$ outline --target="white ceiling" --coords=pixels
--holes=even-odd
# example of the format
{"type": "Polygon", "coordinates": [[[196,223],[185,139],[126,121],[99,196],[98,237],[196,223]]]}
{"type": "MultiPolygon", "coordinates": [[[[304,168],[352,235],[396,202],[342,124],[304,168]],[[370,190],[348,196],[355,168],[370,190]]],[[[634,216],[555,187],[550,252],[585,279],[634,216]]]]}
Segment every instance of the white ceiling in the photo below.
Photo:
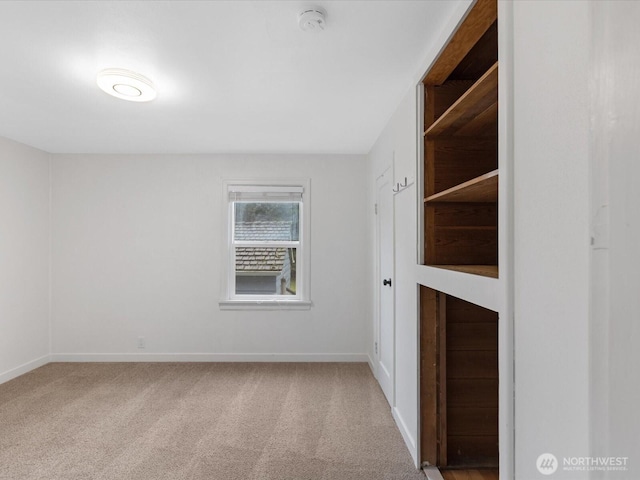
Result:
{"type": "Polygon", "coordinates": [[[226,152],[297,153],[367,153],[409,87],[425,55],[462,0],[382,1],[318,1],[311,4],[327,9],[327,29],[319,35],[300,31],[296,16],[309,2],[267,1],[34,1],[0,2],[0,135],[54,153],[203,153],[226,152]],[[97,88],[94,78],[100,70],[113,67],[129,69],[147,76],[157,85],[158,99],[146,104],[127,102],[108,96],[97,88]]]}

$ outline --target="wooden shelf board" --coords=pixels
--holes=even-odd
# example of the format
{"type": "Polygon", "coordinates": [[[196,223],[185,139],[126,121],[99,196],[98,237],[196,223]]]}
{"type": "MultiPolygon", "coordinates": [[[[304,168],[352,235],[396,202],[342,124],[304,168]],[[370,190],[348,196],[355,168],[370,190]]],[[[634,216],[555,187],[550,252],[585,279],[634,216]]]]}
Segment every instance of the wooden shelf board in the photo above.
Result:
{"type": "Polygon", "coordinates": [[[428,265],[436,268],[440,268],[444,269],[457,271],[470,274],[479,275],[487,277],[495,278],[499,278],[497,265],[428,265]]]}
{"type": "Polygon", "coordinates": [[[498,169],[490,172],[458,185],[438,193],[425,198],[425,203],[446,202],[492,203],[497,202],[498,196],[498,169]]]}
{"type": "Polygon", "coordinates": [[[490,136],[496,132],[497,132],[498,112],[498,105],[497,100],[493,103],[484,111],[476,116],[462,127],[456,131],[455,138],[462,136],[468,137],[473,136],[490,136]]]}
{"type": "Polygon", "coordinates": [[[424,82],[425,85],[440,85],[445,81],[467,54],[481,38],[491,25],[497,19],[497,2],[493,0],[478,0],[473,7],[465,19],[463,24],[457,29],[452,38],[447,44],[425,77],[424,82]]]}
{"type": "Polygon", "coordinates": [[[477,123],[481,121],[489,122],[495,120],[491,115],[483,114],[497,102],[498,70],[498,62],[496,62],[486,73],[426,130],[425,135],[440,135],[449,130],[453,130],[464,127],[465,124],[472,122],[475,124],[474,130],[481,128],[477,123]]]}

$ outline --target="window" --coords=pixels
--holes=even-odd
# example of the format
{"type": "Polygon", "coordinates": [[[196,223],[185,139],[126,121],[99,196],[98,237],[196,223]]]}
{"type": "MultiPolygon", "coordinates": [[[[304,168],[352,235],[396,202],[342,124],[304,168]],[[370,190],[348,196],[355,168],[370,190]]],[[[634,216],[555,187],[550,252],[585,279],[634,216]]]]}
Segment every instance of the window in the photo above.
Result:
{"type": "Polygon", "coordinates": [[[308,307],[308,283],[307,220],[305,195],[308,191],[304,184],[281,184],[259,185],[254,183],[232,182],[226,184],[227,226],[227,265],[226,292],[220,306],[227,308],[237,308],[308,307]]]}

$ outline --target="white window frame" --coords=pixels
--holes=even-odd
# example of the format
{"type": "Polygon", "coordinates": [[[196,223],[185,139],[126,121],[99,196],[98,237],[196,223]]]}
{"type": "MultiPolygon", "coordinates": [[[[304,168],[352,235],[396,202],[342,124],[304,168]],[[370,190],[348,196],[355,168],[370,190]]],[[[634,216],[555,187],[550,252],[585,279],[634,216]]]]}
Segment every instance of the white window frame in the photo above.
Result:
{"type": "Polygon", "coordinates": [[[219,303],[221,309],[226,310],[249,309],[259,310],[298,309],[306,310],[311,308],[310,290],[310,179],[229,179],[223,181],[222,189],[223,197],[223,217],[224,222],[222,262],[225,266],[221,280],[222,290],[221,299],[219,303]],[[297,263],[296,268],[296,295],[259,295],[235,294],[236,273],[235,268],[235,247],[240,245],[249,247],[271,245],[272,242],[239,242],[233,243],[234,213],[234,202],[231,198],[232,192],[236,191],[265,192],[278,192],[295,191],[301,189],[302,198],[299,213],[299,241],[293,242],[278,242],[277,247],[295,247],[297,263]]]}

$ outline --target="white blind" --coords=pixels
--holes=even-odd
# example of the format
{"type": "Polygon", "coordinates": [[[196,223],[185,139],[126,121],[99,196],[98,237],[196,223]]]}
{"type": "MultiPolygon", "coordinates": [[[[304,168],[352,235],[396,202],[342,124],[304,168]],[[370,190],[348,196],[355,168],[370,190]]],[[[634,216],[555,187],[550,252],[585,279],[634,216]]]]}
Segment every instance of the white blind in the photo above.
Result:
{"type": "Polygon", "coordinates": [[[251,201],[274,202],[300,202],[303,198],[304,188],[301,186],[271,186],[249,185],[229,185],[229,201],[251,201]]]}

